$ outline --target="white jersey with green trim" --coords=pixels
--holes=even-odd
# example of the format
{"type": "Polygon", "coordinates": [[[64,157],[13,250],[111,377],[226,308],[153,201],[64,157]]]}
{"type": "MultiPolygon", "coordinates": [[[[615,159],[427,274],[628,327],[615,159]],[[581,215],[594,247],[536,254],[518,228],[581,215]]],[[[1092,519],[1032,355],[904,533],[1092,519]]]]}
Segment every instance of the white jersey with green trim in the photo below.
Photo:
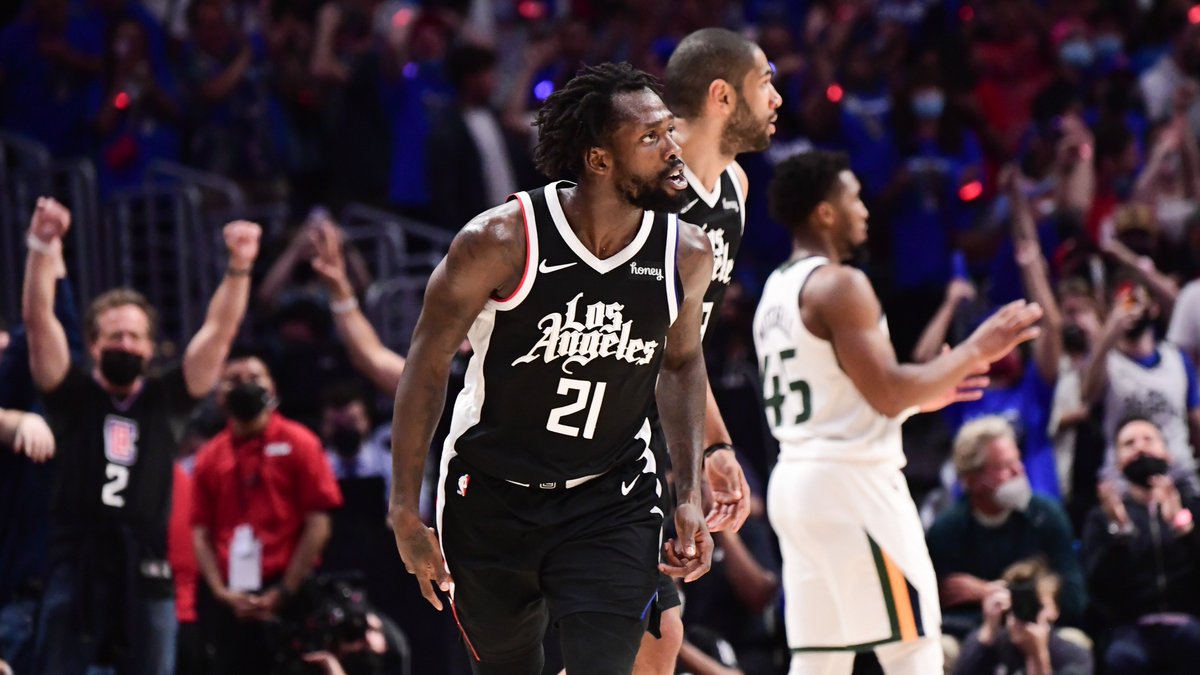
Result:
{"type": "MultiPolygon", "coordinates": [[[[780,445],[780,460],[807,459],[891,464],[901,468],[905,462],[901,440],[901,418],[889,418],[874,409],[843,370],[832,344],[812,334],[801,319],[800,293],[811,274],[821,266],[829,263],[828,258],[816,256],[786,263],[770,274],[754,317],[753,330],[763,387],[763,398],[767,421],[780,445]]],[[[886,319],[881,317],[881,328],[887,333],[886,319]]]]}

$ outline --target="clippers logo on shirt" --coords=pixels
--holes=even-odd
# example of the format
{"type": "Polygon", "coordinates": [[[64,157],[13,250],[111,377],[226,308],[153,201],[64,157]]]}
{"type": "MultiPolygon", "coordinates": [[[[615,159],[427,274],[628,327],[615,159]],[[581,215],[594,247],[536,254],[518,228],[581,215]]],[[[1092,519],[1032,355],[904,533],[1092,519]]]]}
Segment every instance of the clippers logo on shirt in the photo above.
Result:
{"type": "Polygon", "coordinates": [[[547,314],[537,323],[543,334],[528,353],[511,362],[513,366],[537,361],[540,357],[546,364],[562,358],[562,372],[571,375],[573,366],[586,364],[597,358],[609,358],[638,365],[650,365],[659,345],[658,341],[632,338],[633,320],[622,321],[623,304],[596,302],[581,308],[582,291],[568,302],[564,312],[547,314]]]}
{"type": "Polygon", "coordinates": [[[106,415],[104,425],[104,435],[105,457],[109,462],[123,466],[131,466],[136,463],[138,451],[137,444],[139,434],[137,422],[117,415],[106,415]]]}

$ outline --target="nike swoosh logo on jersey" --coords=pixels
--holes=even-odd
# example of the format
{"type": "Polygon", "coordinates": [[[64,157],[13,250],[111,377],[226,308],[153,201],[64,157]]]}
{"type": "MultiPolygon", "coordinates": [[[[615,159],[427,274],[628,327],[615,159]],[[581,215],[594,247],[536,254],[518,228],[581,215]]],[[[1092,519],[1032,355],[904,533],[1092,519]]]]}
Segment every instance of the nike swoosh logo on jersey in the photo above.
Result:
{"type": "Polygon", "coordinates": [[[686,212],[692,208],[700,200],[698,199],[694,199],[685,205],[679,212],[681,214],[686,212]]]}
{"type": "Polygon", "coordinates": [[[640,477],[640,474],[627,484],[622,481],[621,487],[622,495],[627,496],[630,492],[640,477]]]}
{"type": "Polygon", "coordinates": [[[571,262],[552,266],[548,265],[546,260],[542,260],[538,270],[542,273],[549,273],[570,267],[576,264],[576,262],[571,262]]]}

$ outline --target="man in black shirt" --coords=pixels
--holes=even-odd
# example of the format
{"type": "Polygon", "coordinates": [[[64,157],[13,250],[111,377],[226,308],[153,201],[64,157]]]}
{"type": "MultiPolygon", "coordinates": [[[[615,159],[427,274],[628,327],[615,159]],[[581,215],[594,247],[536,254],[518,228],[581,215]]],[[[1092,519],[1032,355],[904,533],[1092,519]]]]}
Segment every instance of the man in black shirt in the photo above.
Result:
{"type": "Polygon", "coordinates": [[[171,427],[213,388],[245,312],[249,296],[249,271],[258,253],[261,228],[241,220],[226,225],[224,233],[231,260],[225,278],[210,303],[206,321],[188,345],[181,365],[151,376],[143,372],[154,351],[155,312],[142,295],[130,289],[114,289],[100,295],[90,305],[84,328],[92,369],[71,361],[64,330],[53,314],[55,281],[54,262],[70,224],[70,212],[51,198],[40,198],[30,223],[22,312],[28,332],[31,374],[42,395],[57,440],[59,463],[51,504],[50,566],[38,631],[35,672],[59,675],[82,673],[99,658],[113,661],[121,674],[169,675],[173,670],[175,622],[170,568],[166,562],[166,536],[176,443],[171,427]]]}

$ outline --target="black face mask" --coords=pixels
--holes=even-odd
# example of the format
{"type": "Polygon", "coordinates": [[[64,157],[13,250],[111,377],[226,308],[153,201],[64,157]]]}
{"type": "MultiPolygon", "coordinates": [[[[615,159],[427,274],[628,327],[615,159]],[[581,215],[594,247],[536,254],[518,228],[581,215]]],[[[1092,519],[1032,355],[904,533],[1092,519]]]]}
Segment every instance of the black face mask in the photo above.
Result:
{"type": "Polygon", "coordinates": [[[1123,473],[1130,482],[1144,488],[1149,488],[1152,476],[1168,474],[1168,465],[1165,459],[1142,454],[1136,458],[1124,467],[1123,473]]]}
{"type": "Polygon", "coordinates": [[[122,350],[112,349],[106,349],[101,352],[99,365],[101,373],[108,382],[119,387],[126,387],[133,383],[143,372],[145,360],[142,356],[122,350]]]}
{"type": "Polygon", "coordinates": [[[1073,355],[1083,355],[1087,354],[1088,348],[1088,338],[1083,329],[1076,325],[1068,325],[1063,328],[1062,334],[1063,346],[1064,351],[1073,355]]]}
{"type": "Polygon", "coordinates": [[[241,383],[233,387],[226,395],[225,406],[228,413],[235,419],[242,422],[248,422],[258,417],[268,406],[271,398],[269,392],[260,385],[253,383],[241,383]]]}
{"type": "Polygon", "coordinates": [[[334,430],[329,440],[329,445],[342,457],[348,458],[356,455],[361,447],[362,435],[358,430],[346,427],[339,427],[334,430]]]}
{"type": "Polygon", "coordinates": [[[1141,336],[1144,332],[1152,327],[1154,323],[1154,318],[1150,316],[1148,312],[1144,311],[1136,323],[1126,332],[1126,337],[1130,339],[1135,339],[1141,336]]]}

